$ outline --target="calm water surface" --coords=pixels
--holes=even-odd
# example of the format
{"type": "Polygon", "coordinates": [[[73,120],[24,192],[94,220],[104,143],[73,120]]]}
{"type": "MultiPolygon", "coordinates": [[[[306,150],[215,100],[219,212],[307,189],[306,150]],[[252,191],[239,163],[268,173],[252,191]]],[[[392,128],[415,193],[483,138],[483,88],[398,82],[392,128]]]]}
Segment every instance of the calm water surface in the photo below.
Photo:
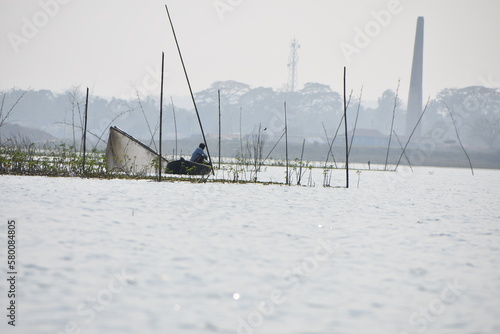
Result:
{"type": "MultiPolygon", "coordinates": [[[[0,176],[2,199],[0,203],[0,258],[6,263],[8,219],[15,218],[18,223],[17,321],[15,329],[7,325],[7,281],[2,279],[0,301],[4,314],[0,326],[0,333],[319,333],[500,333],[500,170],[477,170],[475,177],[466,169],[417,168],[414,173],[361,172],[357,189],[357,174],[352,174],[354,185],[350,189],[314,187],[219,184],[159,183],[146,181],[0,176]]],[[[342,184],[343,171],[333,176],[342,184]]],[[[2,265],[4,277],[7,271],[6,265],[2,265]]]]}

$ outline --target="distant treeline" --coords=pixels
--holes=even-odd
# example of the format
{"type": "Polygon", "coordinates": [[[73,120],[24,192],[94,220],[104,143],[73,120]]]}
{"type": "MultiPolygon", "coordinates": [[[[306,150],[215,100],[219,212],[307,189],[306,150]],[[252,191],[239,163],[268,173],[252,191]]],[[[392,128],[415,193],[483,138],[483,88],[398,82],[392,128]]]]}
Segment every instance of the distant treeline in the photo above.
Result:
{"type": "MultiPolygon", "coordinates": [[[[283,102],[287,102],[289,136],[299,141],[306,137],[310,141],[324,142],[334,137],[342,117],[343,97],[326,85],[318,83],[306,83],[300,91],[285,92],[263,87],[253,88],[246,84],[233,81],[214,82],[209,88],[194,94],[206,134],[214,136],[218,134],[218,93],[220,89],[220,102],[222,134],[225,139],[236,139],[257,132],[259,128],[265,129],[268,139],[278,138],[283,130],[283,102]]],[[[441,144],[456,145],[457,137],[450,115],[451,111],[462,140],[467,147],[491,151],[500,149],[500,93],[495,89],[478,86],[443,89],[429,104],[422,121],[422,135],[435,138],[438,132],[441,144]]],[[[84,87],[74,87],[63,93],[55,93],[49,90],[33,90],[25,91],[17,89],[1,92],[0,127],[0,139],[5,140],[1,126],[5,122],[42,130],[55,137],[76,143],[80,140],[85,100],[84,87]]],[[[90,98],[88,123],[89,141],[95,144],[104,143],[110,125],[115,125],[148,143],[153,136],[157,138],[159,101],[157,97],[137,95],[134,100],[100,98],[97,93],[90,98]]],[[[350,92],[348,115],[348,127],[352,133],[357,117],[356,131],[358,135],[365,134],[368,145],[370,139],[384,141],[390,132],[393,112],[395,116],[393,132],[404,139],[406,106],[394,90],[388,89],[378,98],[376,108],[364,105],[360,90],[350,92]]],[[[201,136],[194,110],[179,107],[167,97],[164,108],[164,133],[169,140],[175,138],[175,128],[179,139],[201,136]]]]}

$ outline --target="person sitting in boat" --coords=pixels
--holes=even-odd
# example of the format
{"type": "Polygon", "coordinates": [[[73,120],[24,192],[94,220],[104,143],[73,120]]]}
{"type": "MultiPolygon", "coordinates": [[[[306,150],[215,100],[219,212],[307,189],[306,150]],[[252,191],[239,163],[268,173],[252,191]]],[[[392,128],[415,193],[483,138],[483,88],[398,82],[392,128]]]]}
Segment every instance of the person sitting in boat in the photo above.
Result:
{"type": "Polygon", "coordinates": [[[199,163],[203,163],[205,159],[209,159],[208,158],[204,151],[205,145],[204,143],[200,143],[199,147],[197,148],[196,149],[193,153],[190,160],[192,162],[199,163]]]}

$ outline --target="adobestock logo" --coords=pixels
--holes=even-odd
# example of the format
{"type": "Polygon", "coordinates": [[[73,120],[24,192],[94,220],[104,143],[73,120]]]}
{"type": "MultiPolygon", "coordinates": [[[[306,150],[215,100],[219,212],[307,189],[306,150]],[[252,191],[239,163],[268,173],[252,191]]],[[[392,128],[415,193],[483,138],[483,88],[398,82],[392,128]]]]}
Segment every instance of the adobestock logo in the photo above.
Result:
{"type": "Polygon", "coordinates": [[[97,314],[104,311],[115,299],[118,295],[122,293],[124,289],[136,282],[134,277],[128,275],[124,268],[119,272],[115,273],[108,283],[106,287],[98,290],[94,297],[90,297],[84,302],[76,306],[75,311],[80,318],[79,321],[68,321],[65,325],[64,329],[56,333],[59,334],[67,334],[84,333],[84,327],[94,321],[97,314]]]}
{"type": "Polygon", "coordinates": [[[59,14],[61,6],[67,4],[72,0],[40,0],[39,3],[40,9],[34,13],[30,20],[24,15],[21,20],[22,24],[20,34],[12,32],[8,33],[7,37],[12,47],[17,54],[20,50],[20,46],[25,45],[39,34],[40,30],[44,28],[49,23],[51,18],[53,18],[59,14]]]}
{"type": "Polygon", "coordinates": [[[218,15],[220,20],[224,21],[225,17],[225,13],[230,12],[231,12],[237,7],[242,4],[244,0],[214,0],[213,5],[215,10],[218,15]]]}
{"type": "Polygon", "coordinates": [[[322,263],[327,261],[331,257],[338,245],[334,245],[334,249],[326,240],[319,239],[313,252],[313,256],[308,256],[298,263],[291,267],[282,274],[285,285],[282,289],[275,288],[271,292],[268,298],[255,303],[255,309],[250,312],[246,318],[240,317],[237,318],[237,325],[236,334],[252,334],[257,332],[256,330],[264,325],[266,318],[272,317],[275,313],[279,306],[285,302],[287,294],[290,294],[297,289],[311,276],[317,271],[322,263]]]}
{"type": "MultiPolygon", "coordinates": [[[[408,319],[408,324],[413,327],[416,327],[417,333],[423,333],[430,327],[431,323],[435,322],[439,316],[443,314],[449,306],[455,303],[460,295],[465,291],[467,287],[459,283],[457,279],[450,281],[446,284],[446,287],[442,289],[438,297],[436,297],[430,300],[426,307],[420,307],[418,311],[413,312],[408,319]]],[[[403,331],[398,334],[411,334],[407,331],[403,331]]]]}
{"type": "Polygon", "coordinates": [[[371,11],[371,15],[373,19],[367,22],[362,29],[359,27],[354,28],[355,35],[352,43],[343,42],[340,44],[340,48],[344,56],[348,62],[352,62],[352,56],[360,53],[362,49],[364,49],[370,45],[373,39],[380,35],[383,29],[389,26],[392,21],[393,16],[400,14],[403,10],[400,0],[390,0],[387,5],[387,9],[383,9],[378,11],[371,11]]]}
{"type": "Polygon", "coordinates": [[[494,78],[492,73],[489,73],[487,77],[483,76],[480,76],[478,79],[482,86],[492,88],[499,88],[500,86],[500,81],[496,81],[494,78]]]}

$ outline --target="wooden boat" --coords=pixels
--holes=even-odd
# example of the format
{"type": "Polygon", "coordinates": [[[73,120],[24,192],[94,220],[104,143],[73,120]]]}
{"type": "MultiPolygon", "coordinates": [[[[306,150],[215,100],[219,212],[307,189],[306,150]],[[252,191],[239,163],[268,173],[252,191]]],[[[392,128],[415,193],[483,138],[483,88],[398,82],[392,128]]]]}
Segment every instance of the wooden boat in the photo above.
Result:
{"type": "Polygon", "coordinates": [[[182,158],[179,160],[172,161],[167,164],[165,172],[168,174],[191,175],[205,175],[210,173],[212,169],[212,166],[208,164],[202,164],[189,161],[182,158]]]}

